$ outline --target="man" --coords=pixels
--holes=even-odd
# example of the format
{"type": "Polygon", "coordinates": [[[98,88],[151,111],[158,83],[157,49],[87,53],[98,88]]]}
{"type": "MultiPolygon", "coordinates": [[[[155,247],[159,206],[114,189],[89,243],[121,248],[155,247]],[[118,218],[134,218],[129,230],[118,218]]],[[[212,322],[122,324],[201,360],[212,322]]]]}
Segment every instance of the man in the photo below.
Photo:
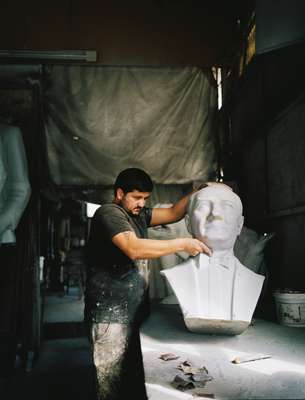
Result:
{"type": "Polygon", "coordinates": [[[154,186],[150,178],[143,170],[130,168],[119,173],[114,186],[114,198],[112,203],[103,205],[95,212],[86,251],[89,268],[86,296],[85,319],[89,323],[94,362],[97,374],[97,389],[99,400],[121,400],[126,397],[135,400],[147,400],[145,388],[143,364],[139,336],[139,325],[143,317],[147,286],[138,268],[150,259],[180,251],[184,251],[193,256],[203,252],[211,255],[211,251],[202,241],[191,238],[183,238],[168,240],[155,240],[147,239],[147,227],[175,222],[184,217],[189,196],[184,197],[170,208],[151,209],[144,206],[154,186]]]}
{"type": "Polygon", "coordinates": [[[204,254],[200,254],[194,258],[189,259],[175,267],[162,272],[167,278],[177,297],[182,309],[187,327],[192,331],[204,333],[219,333],[238,334],[245,330],[250,322],[262,288],[264,277],[253,272],[241,264],[232,252],[237,237],[240,233],[243,225],[242,206],[240,198],[227,186],[219,183],[214,183],[193,194],[189,201],[186,219],[189,231],[192,235],[208,244],[213,250],[213,255],[208,258],[204,254]]]}

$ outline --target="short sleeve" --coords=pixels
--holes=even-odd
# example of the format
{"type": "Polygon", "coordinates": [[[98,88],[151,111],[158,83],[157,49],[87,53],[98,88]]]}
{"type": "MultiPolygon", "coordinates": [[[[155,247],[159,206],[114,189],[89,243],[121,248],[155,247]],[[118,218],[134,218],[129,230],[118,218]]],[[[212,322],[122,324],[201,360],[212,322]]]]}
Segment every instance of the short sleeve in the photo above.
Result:
{"type": "Polygon", "coordinates": [[[128,218],[123,210],[119,207],[113,204],[104,205],[99,208],[96,213],[95,217],[100,226],[103,230],[106,236],[108,236],[110,240],[116,235],[123,232],[129,231],[133,231],[132,227],[128,220],[128,218]]]}
{"type": "Polygon", "coordinates": [[[144,207],[144,213],[147,226],[150,226],[150,224],[152,216],[152,208],[146,207],[144,207]]]}

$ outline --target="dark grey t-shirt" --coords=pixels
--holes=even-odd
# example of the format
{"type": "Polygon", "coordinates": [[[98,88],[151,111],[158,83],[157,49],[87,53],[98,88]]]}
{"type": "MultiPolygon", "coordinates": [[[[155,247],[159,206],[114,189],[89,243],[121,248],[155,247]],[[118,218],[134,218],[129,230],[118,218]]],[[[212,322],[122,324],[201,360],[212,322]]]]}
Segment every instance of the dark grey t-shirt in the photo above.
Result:
{"type": "Polygon", "coordinates": [[[147,284],[138,267],[143,265],[140,260],[134,261],[130,259],[116,246],[112,242],[112,238],[119,233],[129,231],[134,231],[138,238],[147,238],[147,228],[151,222],[152,208],[143,208],[138,216],[129,215],[121,206],[113,204],[107,204],[100,207],[96,212],[93,218],[88,242],[85,249],[88,268],[87,273],[85,304],[85,320],[103,323],[109,322],[130,323],[142,320],[144,315],[148,314],[147,297],[147,284]]]}
{"type": "Polygon", "coordinates": [[[89,239],[86,248],[86,257],[89,267],[96,271],[112,269],[113,266],[123,266],[133,264],[132,260],[127,257],[119,248],[112,243],[112,238],[119,233],[129,231],[134,231],[138,238],[147,238],[147,228],[150,224],[152,212],[151,208],[144,207],[138,216],[131,215],[118,205],[112,203],[103,205],[96,211],[92,221],[89,239]]]}

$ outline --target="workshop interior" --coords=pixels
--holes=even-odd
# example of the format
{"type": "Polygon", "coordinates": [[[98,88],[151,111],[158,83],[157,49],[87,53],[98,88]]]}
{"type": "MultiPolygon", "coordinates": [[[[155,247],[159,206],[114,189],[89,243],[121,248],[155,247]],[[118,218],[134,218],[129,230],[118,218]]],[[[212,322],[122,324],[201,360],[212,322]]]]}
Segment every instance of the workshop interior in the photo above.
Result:
{"type": "MultiPolygon", "coordinates": [[[[32,1],[20,5],[15,1],[6,2],[0,16],[0,352],[0,398],[14,400],[26,394],[33,399],[94,399],[92,364],[83,319],[86,267],[83,251],[88,239],[93,215],[100,205],[113,201],[113,182],[121,170],[132,166],[147,171],[155,184],[148,202],[149,206],[167,207],[204,182],[225,183],[237,193],[243,204],[244,225],[234,247],[234,254],[243,265],[264,278],[248,324],[222,331],[212,324],[206,332],[190,330],[175,292],[163,272],[186,260],[185,254],[178,253],[151,260],[143,274],[148,282],[151,313],[140,330],[147,389],[151,400],[204,398],[237,399],[305,398],[305,179],[305,75],[305,6],[303,1],[239,0],[233,2],[204,0],[94,1],[85,3],[65,0],[44,3],[32,1]],[[209,376],[198,386],[185,367],[207,368],[209,376]],[[175,380],[178,364],[187,377],[182,382],[175,380]]],[[[162,240],[190,236],[184,219],[174,224],[149,228],[149,238],[162,240]]],[[[184,292],[191,295],[192,287],[184,292]]]]}

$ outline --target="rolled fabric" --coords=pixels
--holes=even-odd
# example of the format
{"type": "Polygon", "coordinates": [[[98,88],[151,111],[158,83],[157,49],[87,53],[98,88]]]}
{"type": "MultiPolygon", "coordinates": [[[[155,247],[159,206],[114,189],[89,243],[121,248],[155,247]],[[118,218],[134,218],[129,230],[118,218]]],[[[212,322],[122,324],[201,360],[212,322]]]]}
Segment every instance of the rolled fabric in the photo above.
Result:
{"type": "Polygon", "coordinates": [[[31,191],[28,175],[27,163],[24,145],[20,128],[0,123],[0,244],[16,242],[15,231],[20,219],[29,200],[31,191]]]}

